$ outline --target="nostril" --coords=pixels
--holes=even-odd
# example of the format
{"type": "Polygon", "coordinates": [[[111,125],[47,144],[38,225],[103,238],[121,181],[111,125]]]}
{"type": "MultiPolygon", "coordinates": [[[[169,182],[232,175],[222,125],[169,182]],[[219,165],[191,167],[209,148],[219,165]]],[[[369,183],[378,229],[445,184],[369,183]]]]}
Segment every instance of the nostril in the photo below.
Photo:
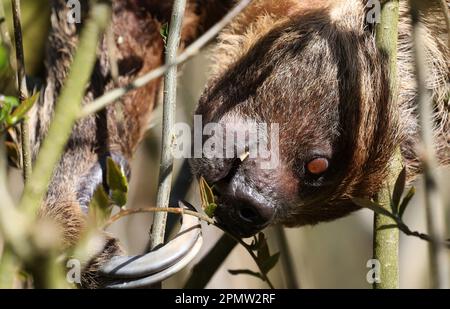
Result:
{"type": "Polygon", "coordinates": [[[248,207],[243,207],[238,211],[239,215],[243,220],[253,223],[257,220],[259,216],[258,215],[252,208],[248,207]]]}
{"type": "Polygon", "coordinates": [[[273,210],[270,206],[256,203],[252,203],[246,202],[248,203],[242,203],[238,205],[236,210],[237,214],[242,221],[250,224],[254,226],[264,226],[268,224],[272,220],[273,214],[273,210]]]}

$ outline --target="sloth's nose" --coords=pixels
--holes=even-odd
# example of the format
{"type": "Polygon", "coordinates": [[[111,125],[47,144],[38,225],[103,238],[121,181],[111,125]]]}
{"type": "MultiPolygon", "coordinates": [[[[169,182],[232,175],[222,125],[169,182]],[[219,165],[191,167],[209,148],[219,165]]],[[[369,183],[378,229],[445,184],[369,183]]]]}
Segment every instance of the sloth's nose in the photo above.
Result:
{"type": "Polygon", "coordinates": [[[275,212],[273,207],[255,190],[251,188],[246,184],[238,184],[234,178],[230,182],[217,184],[216,189],[219,193],[218,202],[218,207],[216,213],[216,219],[222,226],[231,232],[241,237],[250,237],[266,227],[272,222],[275,212]]]}
{"type": "Polygon", "coordinates": [[[272,218],[274,213],[273,208],[268,206],[264,204],[259,203],[256,201],[251,199],[251,197],[247,197],[244,199],[238,199],[233,202],[233,206],[237,215],[243,224],[248,224],[257,228],[264,227],[269,223],[272,218]]]}

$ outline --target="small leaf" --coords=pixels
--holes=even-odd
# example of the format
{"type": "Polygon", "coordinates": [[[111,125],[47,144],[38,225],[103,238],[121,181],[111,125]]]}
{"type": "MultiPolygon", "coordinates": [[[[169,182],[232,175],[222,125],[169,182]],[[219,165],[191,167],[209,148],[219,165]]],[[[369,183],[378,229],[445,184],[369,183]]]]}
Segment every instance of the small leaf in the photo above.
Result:
{"type": "Polygon", "coordinates": [[[32,96],[24,100],[14,111],[11,115],[11,116],[8,122],[8,125],[12,126],[25,117],[26,114],[32,107],[36,102],[39,97],[40,93],[38,92],[32,96]]]}
{"type": "Polygon", "coordinates": [[[254,238],[253,239],[251,243],[252,244],[247,245],[249,246],[247,247],[253,251],[256,251],[257,249],[258,239],[256,235],[252,237],[254,238]]]}
{"type": "Polygon", "coordinates": [[[128,182],[126,177],[119,165],[110,157],[108,157],[107,160],[107,183],[109,187],[112,191],[116,191],[117,190],[127,194],[128,190],[128,182]]]}
{"type": "Polygon", "coordinates": [[[107,157],[107,183],[109,187],[111,195],[112,202],[119,207],[123,207],[127,203],[128,185],[128,181],[125,175],[119,165],[110,157],[107,157]]]}
{"type": "Polygon", "coordinates": [[[9,120],[11,116],[10,114],[13,108],[19,105],[19,101],[17,98],[9,96],[0,95],[0,122],[2,122],[6,121],[6,128],[8,125],[8,120],[9,120]]]}
{"type": "Polygon", "coordinates": [[[414,196],[416,192],[415,187],[411,187],[407,194],[406,195],[403,199],[399,207],[399,217],[402,218],[406,209],[408,206],[411,200],[414,196]]]}
{"type": "Polygon", "coordinates": [[[394,214],[398,214],[398,212],[400,201],[404,191],[406,184],[406,167],[404,167],[400,173],[396,181],[394,188],[392,200],[392,206],[393,212],[394,214]]]}
{"type": "Polygon", "coordinates": [[[206,204],[213,203],[215,202],[215,198],[211,187],[208,184],[204,178],[204,177],[201,176],[199,182],[200,180],[200,187],[201,193],[204,198],[206,204]]]}
{"type": "Polygon", "coordinates": [[[98,226],[102,226],[110,216],[112,211],[112,206],[111,201],[109,197],[105,191],[102,185],[99,185],[94,193],[93,197],[89,205],[89,218],[98,226]]]}
{"type": "Polygon", "coordinates": [[[266,274],[275,267],[279,259],[280,255],[279,251],[278,253],[275,254],[271,256],[260,264],[261,270],[266,274]]]}
{"type": "Polygon", "coordinates": [[[215,211],[217,207],[217,203],[215,201],[215,197],[211,187],[208,184],[205,179],[201,176],[199,180],[199,184],[201,203],[202,208],[207,215],[212,218],[214,215],[215,211]]]}
{"type": "Polygon", "coordinates": [[[211,203],[207,205],[204,210],[207,216],[211,218],[213,218],[216,210],[217,208],[217,204],[213,203],[211,203]]]}
{"type": "Polygon", "coordinates": [[[122,207],[126,205],[127,201],[127,193],[119,190],[112,190],[111,193],[111,198],[114,204],[118,206],[118,207],[122,207]]]}
{"type": "Polygon", "coordinates": [[[228,270],[228,272],[232,275],[249,275],[260,279],[264,281],[264,279],[262,275],[260,273],[256,272],[246,269],[241,269],[237,270],[228,270]]]}
{"type": "Polygon", "coordinates": [[[167,23],[165,23],[161,26],[160,31],[160,35],[162,36],[164,43],[165,47],[167,45],[167,41],[169,34],[169,24],[167,23]]]}
{"type": "Polygon", "coordinates": [[[267,245],[266,242],[265,236],[263,232],[259,232],[258,234],[254,236],[254,239],[253,239],[251,244],[247,246],[253,251],[257,251],[261,249],[261,247],[267,245]]]}
{"type": "Polygon", "coordinates": [[[376,203],[371,201],[367,199],[359,198],[353,198],[352,200],[357,206],[370,209],[375,212],[375,213],[384,215],[394,219],[396,219],[395,215],[394,215],[384,208],[376,203]]]}
{"type": "Polygon", "coordinates": [[[268,247],[267,239],[266,239],[264,234],[263,233],[259,233],[259,242],[257,251],[258,263],[262,263],[268,259],[270,258],[269,245],[268,247]]]}

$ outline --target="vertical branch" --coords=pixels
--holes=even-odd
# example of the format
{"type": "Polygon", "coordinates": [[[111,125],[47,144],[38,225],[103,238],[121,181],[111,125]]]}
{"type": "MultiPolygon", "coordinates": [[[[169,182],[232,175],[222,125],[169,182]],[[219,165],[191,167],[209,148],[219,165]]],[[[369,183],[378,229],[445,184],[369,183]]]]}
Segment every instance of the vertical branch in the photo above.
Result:
{"type": "MultiPolygon", "coordinates": [[[[27,90],[25,65],[21,21],[20,0],[12,0],[12,10],[14,29],[15,44],[17,67],[17,81],[20,101],[22,102],[28,97],[27,90]]],[[[21,123],[20,128],[21,134],[22,160],[23,174],[24,180],[26,183],[30,179],[32,170],[31,150],[29,132],[29,124],[26,116],[21,123]]]]}
{"type": "Polygon", "coordinates": [[[434,144],[433,119],[433,102],[426,84],[428,74],[426,50],[422,41],[423,27],[420,22],[420,14],[421,10],[425,10],[429,4],[425,1],[411,0],[411,11],[413,27],[413,33],[414,49],[416,60],[416,77],[418,89],[418,96],[417,101],[419,113],[420,133],[420,149],[419,149],[424,171],[424,190],[428,232],[432,240],[429,244],[429,253],[432,284],[433,288],[449,288],[448,275],[448,253],[444,247],[439,242],[445,240],[445,205],[442,192],[440,192],[437,167],[436,154],[434,144]]]}
{"type": "MultiPolygon", "coordinates": [[[[172,151],[174,142],[173,129],[175,123],[177,79],[177,66],[171,66],[167,71],[165,75],[164,82],[163,122],[162,139],[162,151],[160,165],[157,199],[157,207],[168,207],[170,195],[172,179],[173,162],[174,160],[172,151]]],[[[169,32],[166,49],[166,57],[165,62],[168,64],[175,63],[180,42],[181,29],[186,5],[186,0],[175,0],[174,2],[169,32]]],[[[151,233],[152,249],[164,243],[165,229],[167,218],[167,213],[157,213],[155,215],[151,233]]]]}
{"type": "MultiPolygon", "coordinates": [[[[399,232],[397,228],[387,228],[385,227],[396,223],[390,218],[381,214],[374,214],[374,239],[373,243],[374,259],[378,260],[381,266],[380,273],[380,277],[381,281],[374,283],[374,288],[399,288],[399,283],[398,262],[399,232]]],[[[390,100],[394,107],[397,105],[398,89],[397,62],[399,4],[399,0],[387,0],[382,3],[381,16],[381,23],[377,24],[376,31],[376,40],[378,48],[388,56],[388,68],[390,88],[390,100]]],[[[402,159],[400,150],[397,150],[390,162],[389,167],[389,174],[383,187],[377,196],[378,203],[392,212],[391,206],[391,190],[394,186],[397,177],[400,173],[402,169],[402,159]]]]}
{"type": "MultiPolygon", "coordinates": [[[[393,219],[375,212],[374,217],[373,254],[373,258],[379,261],[380,265],[380,282],[374,282],[373,288],[377,289],[394,289],[399,288],[399,230],[395,227],[396,223],[393,219]]],[[[392,213],[392,190],[396,181],[397,177],[401,173],[403,161],[399,150],[397,150],[389,164],[389,174],[382,189],[377,193],[377,201],[379,205],[385,208],[392,213]]]]}
{"type": "Polygon", "coordinates": [[[35,164],[35,171],[32,175],[29,182],[26,184],[20,206],[32,214],[36,214],[45,194],[52,176],[54,168],[58,163],[67,141],[70,136],[72,128],[79,114],[86,88],[90,80],[96,59],[97,46],[101,36],[109,22],[111,15],[111,7],[106,3],[97,1],[90,11],[90,17],[86,22],[81,33],[80,42],[72,64],[68,78],[65,82],[63,90],[58,98],[53,119],[50,125],[48,133],[43,143],[35,164]]]}

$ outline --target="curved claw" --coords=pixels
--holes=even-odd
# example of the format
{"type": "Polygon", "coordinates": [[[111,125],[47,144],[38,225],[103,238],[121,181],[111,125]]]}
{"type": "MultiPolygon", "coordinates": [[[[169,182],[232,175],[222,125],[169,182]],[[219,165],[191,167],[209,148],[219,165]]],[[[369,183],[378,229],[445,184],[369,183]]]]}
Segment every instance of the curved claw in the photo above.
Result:
{"type": "Polygon", "coordinates": [[[115,278],[118,280],[106,286],[106,288],[132,288],[148,286],[162,281],[166,279],[182,269],[197,255],[202,245],[201,226],[198,218],[184,214],[182,218],[183,222],[180,231],[175,238],[162,247],[144,255],[132,256],[118,256],[113,258],[99,270],[100,274],[111,278],[115,278]]]}

